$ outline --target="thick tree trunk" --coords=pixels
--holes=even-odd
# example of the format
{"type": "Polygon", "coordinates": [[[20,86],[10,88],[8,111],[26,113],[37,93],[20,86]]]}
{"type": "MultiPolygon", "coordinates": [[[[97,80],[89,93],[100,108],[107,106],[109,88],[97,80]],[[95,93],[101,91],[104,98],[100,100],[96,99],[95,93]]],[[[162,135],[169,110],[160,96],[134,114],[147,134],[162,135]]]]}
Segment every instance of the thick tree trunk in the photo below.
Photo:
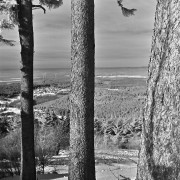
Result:
{"type": "Polygon", "coordinates": [[[70,105],[70,157],[69,176],[69,180],[95,180],[95,171],[94,148],[94,46],[94,0],[72,0],[71,8],[72,12],[72,46],[71,59],[72,63],[71,78],[72,88],[71,86],[70,105]]]}
{"type": "Polygon", "coordinates": [[[19,22],[19,33],[21,48],[21,68],[20,66],[21,74],[21,126],[22,130],[21,137],[22,135],[21,148],[21,179],[24,180],[36,180],[35,158],[34,147],[34,126],[33,103],[33,61],[34,45],[33,34],[32,11],[32,4],[31,0],[22,0],[17,2],[19,2],[19,10],[18,14],[19,22]]]}
{"type": "Polygon", "coordinates": [[[155,19],[154,36],[153,34],[151,57],[149,65],[149,74],[147,94],[147,99],[144,114],[143,122],[142,145],[139,157],[137,180],[180,180],[180,1],[174,0],[158,0],[156,10],[155,19]]]}

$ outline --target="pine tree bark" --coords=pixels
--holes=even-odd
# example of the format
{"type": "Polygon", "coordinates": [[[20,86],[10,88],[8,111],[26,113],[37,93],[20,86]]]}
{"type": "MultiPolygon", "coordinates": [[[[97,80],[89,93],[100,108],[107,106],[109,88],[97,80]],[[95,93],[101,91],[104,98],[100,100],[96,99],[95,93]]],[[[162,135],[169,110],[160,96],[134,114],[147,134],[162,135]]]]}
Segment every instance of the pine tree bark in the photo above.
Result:
{"type": "Polygon", "coordinates": [[[70,155],[69,176],[69,180],[95,180],[95,171],[94,148],[94,54],[95,50],[94,39],[94,0],[72,0],[71,5],[71,9],[72,15],[71,19],[72,23],[72,35],[71,58],[72,67],[71,72],[71,82],[70,107],[70,155]]]}
{"type": "Polygon", "coordinates": [[[180,180],[180,1],[174,0],[158,0],[157,2],[153,37],[151,55],[149,66],[149,74],[146,105],[144,111],[142,139],[142,144],[139,157],[137,180],[180,180]]]}
{"type": "Polygon", "coordinates": [[[19,9],[18,13],[19,25],[18,24],[21,49],[21,59],[20,63],[21,77],[21,180],[36,180],[35,158],[34,145],[34,125],[33,102],[33,63],[34,43],[33,34],[32,11],[32,1],[30,0],[22,0],[18,2],[19,9]]]}

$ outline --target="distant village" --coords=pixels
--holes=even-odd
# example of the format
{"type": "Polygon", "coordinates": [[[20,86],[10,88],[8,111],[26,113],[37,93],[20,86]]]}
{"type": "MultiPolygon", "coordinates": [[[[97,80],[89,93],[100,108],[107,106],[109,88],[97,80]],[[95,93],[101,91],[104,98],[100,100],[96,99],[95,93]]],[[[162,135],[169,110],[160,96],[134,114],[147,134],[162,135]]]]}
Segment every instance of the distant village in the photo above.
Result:
{"type": "Polygon", "coordinates": [[[34,90],[34,97],[40,96],[51,95],[56,95],[61,93],[61,94],[65,93],[69,93],[70,91],[70,89],[60,89],[59,87],[55,87],[51,86],[49,87],[44,87],[38,88],[34,90]]]}
{"type": "MultiPolygon", "coordinates": [[[[40,107],[42,106],[38,107],[39,108],[34,107],[34,116],[39,122],[43,122],[47,116],[53,116],[59,119],[60,120],[64,119],[65,121],[69,116],[69,110],[65,109],[57,109],[49,107],[40,107]]],[[[12,107],[11,104],[18,101],[20,102],[20,96],[15,97],[17,98],[5,98],[2,100],[0,100],[0,118],[6,117],[7,119],[11,119],[15,117],[20,116],[20,108],[16,107],[12,107]]],[[[70,92],[70,89],[61,89],[57,87],[42,87],[34,89],[34,98],[36,97],[43,96],[47,96],[45,95],[52,96],[59,94],[66,94],[70,92]]]]}

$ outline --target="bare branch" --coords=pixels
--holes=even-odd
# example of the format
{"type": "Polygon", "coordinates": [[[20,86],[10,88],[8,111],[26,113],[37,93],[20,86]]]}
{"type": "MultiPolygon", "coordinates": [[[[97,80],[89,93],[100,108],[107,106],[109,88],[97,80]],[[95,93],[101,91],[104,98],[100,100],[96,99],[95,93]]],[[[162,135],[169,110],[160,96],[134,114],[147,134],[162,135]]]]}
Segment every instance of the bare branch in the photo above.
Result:
{"type": "Polygon", "coordinates": [[[121,169],[119,168],[111,170],[110,167],[108,167],[110,171],[114,176],[116,178],[119,180],[119,177],[124,178],[121,180],[129,180],[131,179],[120,174],[119,173],[117,177],[113,171],[116,170],[121,169]]]}
{"type": "Polygon", "coordinates": [[[2,43],[10,46],[14,46],[14,42],[16,41],[10,40],[8,40],[4,39],[0,34],[0,43],[2,43]]]}
{"type": "Polygon", "coordinates": [[[46,9],[41,5],[32,5],[32,8],[35,9],[39,9],[39,8],[43,10],[45,15],[46,11],[46,9]]]}

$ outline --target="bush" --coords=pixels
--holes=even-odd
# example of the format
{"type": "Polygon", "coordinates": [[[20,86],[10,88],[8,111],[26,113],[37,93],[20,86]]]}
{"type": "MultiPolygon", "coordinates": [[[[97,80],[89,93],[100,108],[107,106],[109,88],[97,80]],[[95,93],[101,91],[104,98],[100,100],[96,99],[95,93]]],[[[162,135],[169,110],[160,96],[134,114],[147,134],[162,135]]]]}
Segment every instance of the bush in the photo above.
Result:
{"type": "Polygon", "coordinates": [[[67,149],[69,146],[70,135],[69,133],[70,131],[69,122],[70,124],[69,119],[68,117],[67,119],[61,122],[56,126],[55,125],[54,129],[56,140],[56,144],[57,142],[56,147],[57,147],[56,151],[56,155],[58,155],[59,151],[59,150],[63,149],[67,149]]]}
{"type": "Polygon", "coordinates": [[[36,131],[38,131],[35,137],[35,147],[36,159],[36,163],[39,172],[44,174],[44,171],[45,167],[51,163],[51,159],[54,154],[55,156],[56,150],[56,139],[54,131],[52,127],[42,126],[36,131]]]}
{"type": "Polygon", "coordinates": [[[58,154],[60,149],[67,149],[65,148],[69,147],[69,118],[64,119],[62,120],[58,120],[57,117],[53,116],[51,117],[50,115],[50,119],[46,118],[46,121],[42,124],[41,125],[37,122],[36,121],[35,130],[35,145],[36,161],[37,167],[39,172],[44,174],[44,171],[45,167],[54,163],[50,160],[52,160],[52,156],[56,155],[58,154]]]}
{"type": "Polygon", "coordinates": [[[126,146],[129,150],[130,149],[140,150],[141,140],[141,138],[137,136],[134,137],[129,139],[129,140],[126,146]]]}
{"type": "Polygon", "coordinates": [[[10,128],[10,125],[6,117],[0,117],[0,137],[1,137],[7,134],[10,128]]]}
{"type": "Polygon", "coordinates": [[[56,146],[57,148],[56,155],[58,154],[60,149],[67,149],[65,148],[69,147],[69,140],[70,124],[69,111],[63,110],[65,109],[60,110],[60,108],[58,114],[61,114],[61,118],[60,118],[57,116],[55,111],[51,109],[47,109],[46,114],[45,121],[46,119],[45,124],[47,126],[52,127],[55,134],[55,140],[57,144],[56,146]]]}
{"type": "Polygon", "coordinates": [[[0,139],[0,145],[1,143],[0,150],[0,177],[2,177],[14,175],[19,175],[20,173],[20,131],[18,128],[17,130],[12,132],[3,138],[0,139]]]}

